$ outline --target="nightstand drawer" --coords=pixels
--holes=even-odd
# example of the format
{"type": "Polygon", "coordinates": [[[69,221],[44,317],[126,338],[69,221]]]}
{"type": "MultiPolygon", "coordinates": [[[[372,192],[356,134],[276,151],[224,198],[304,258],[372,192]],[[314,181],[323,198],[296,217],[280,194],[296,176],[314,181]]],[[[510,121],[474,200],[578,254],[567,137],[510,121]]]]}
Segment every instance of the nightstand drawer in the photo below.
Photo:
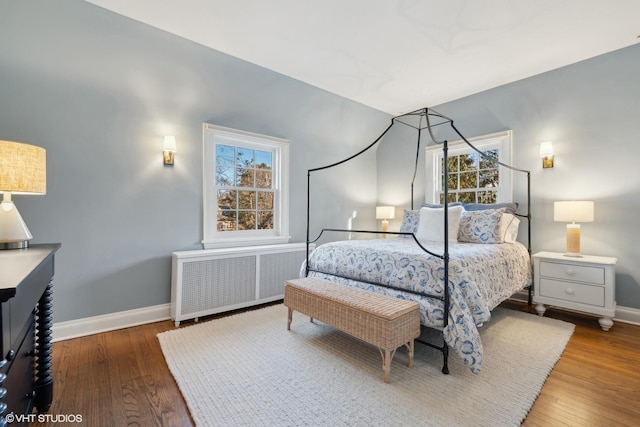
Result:
{"type": "Polygon", "coordinates": [[[600,285],[604,285],[605,281],[605,268],[556,263],[542,261],[540,264],[540,276],[556,279],[575,281],[600,285]]]}
{"type": "Polygon", "coordinates": [[[601,307],[605,306],[605,288],[600,286],[594,286],[571,282],[560,281],[540,278],[539,283],[539,292],[540,296],[553,298],[561,300],[569,301],[601,307]]]}

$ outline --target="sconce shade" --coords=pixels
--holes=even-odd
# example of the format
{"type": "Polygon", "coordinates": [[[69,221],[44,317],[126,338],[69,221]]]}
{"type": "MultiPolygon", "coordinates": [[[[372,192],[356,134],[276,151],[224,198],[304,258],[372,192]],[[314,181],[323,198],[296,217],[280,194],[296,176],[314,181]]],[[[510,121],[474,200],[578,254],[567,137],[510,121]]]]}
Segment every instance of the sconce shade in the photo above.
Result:
{"type": "Polygon", "coordinates": [[[0,192],[4,193],[9,192],[15,194],[46,194],[46,150],[40,147],[22,143],[0,140],[0,192]]]}
{"type": "Polygon", "coordinates": [[[395,217],[395,207],[393,206],[379,206],[377,207],[376,208],[376,219],[394,219],[395,217]]]}
{"type": "Polygon", "coordinates": [[[554,154],[553,147],[551,142],[542,142],[540,145],[540,157],[553,156],[554,154]]]}
{"type": "Polygon", "coordinates": [[[580,223],[585,222],[594,222],[594,201],[559,201],[554,203],[554,221],[559,222],[576,222],[580,223]]]}
{"type": "Polygon", "coordinates": [[[547,141],[540,144],[540,155],[543,159],[543,168],[553,168],[554,153],[552,143],[547,141]]]}

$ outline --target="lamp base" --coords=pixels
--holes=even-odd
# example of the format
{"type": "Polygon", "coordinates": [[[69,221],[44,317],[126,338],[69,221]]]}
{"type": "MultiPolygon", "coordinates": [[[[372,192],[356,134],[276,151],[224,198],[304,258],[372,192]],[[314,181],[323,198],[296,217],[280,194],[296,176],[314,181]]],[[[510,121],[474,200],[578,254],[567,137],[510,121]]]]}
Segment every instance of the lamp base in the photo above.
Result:
{"type": "Polygon", "coordinates": [[[572,257],[579,258],[584,256],[579,253],[571,253],[567,252],[567,253],[562,254],[567,257],[572,257]]]}
{"type": "Polygon", "coordinates": [[[0,242],[0,250],[4,250],[23,249],[27,249],[29,246],[29,241],[23,241],[19,242],[0,242]]]}
{"type": "Polygon", "coordinates": [[[28,247],[29,240],[33,238],[30,232],[12,201],[11,202],[10,193],[4,193],[4,198],[0,205],[0,250],[9,249],[23,249],[28,247]]]}

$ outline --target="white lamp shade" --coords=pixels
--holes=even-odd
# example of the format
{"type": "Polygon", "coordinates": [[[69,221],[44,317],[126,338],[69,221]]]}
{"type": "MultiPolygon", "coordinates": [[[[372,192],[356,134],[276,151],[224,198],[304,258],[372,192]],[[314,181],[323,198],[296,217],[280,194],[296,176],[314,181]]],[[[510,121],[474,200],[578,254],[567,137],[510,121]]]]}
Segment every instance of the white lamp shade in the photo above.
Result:
{"type": "Polygon", "coordinates": [[[43,148],[27,144],[0,140],[0,192],[4,193],[23,194],[46,194],[46,152],[43,148]]]}
{"type": "Polygon", "coordinates": [[[547,141],[548,142],[542,142],[540,145],[540,157],[542,157],[553,156],[554,154],[552,143],[547,141]]]}
{"type": "Polygon", "coordinates": [[[170,135],[166,135],[164,138],[163,150],[165,151],[169,151],[174,152],[177,150],[177,146],[175,136],[170,135]]]}
{"type": "Polygon", "coordinates": [[[559,222],[575,222],[579,223],[586,222],[594,222],[594,201],[559,201],[554,203],[554,221],[559,222]]]}
{"type": "Polygon", "coordinates": [[[395,217],[395,207],[393,206],[379,206],[377,207],[376,208],[376,219],[394,219],[395,217]]]}

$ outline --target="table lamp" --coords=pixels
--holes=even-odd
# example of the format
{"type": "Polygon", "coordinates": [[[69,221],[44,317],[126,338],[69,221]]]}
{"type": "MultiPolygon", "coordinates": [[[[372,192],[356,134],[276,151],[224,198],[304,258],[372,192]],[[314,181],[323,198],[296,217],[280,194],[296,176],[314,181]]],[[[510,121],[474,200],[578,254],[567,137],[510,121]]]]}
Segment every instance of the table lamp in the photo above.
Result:
{"type": "Polygon", "coordinates": [[[395,206],[377,206],[376,209],[376,219],[382,219],[382,231],[385,232],[388,230],[389,219],[395,219],[395,206]]]}
{"type": "Polygon", "coordinates": [[[559,222],[567,222],[566,235],[566,252],[564,256],[581,257],[580,250],[580,224],[575,223],[594,222],[594,201],[559,201],[554,203],[554,221],[559,222]]]}
{"type": "Polygon", "coordinates": [[[46,194],[46,151],[42,148],[27,144],[9,141],[0,140],[0,193],[3,193],[3,199],[0,205],[0,249],[18,249],[28,247],[28,243],[33,237],[22,218],[12,200],[12,194],[46,194]]]}

